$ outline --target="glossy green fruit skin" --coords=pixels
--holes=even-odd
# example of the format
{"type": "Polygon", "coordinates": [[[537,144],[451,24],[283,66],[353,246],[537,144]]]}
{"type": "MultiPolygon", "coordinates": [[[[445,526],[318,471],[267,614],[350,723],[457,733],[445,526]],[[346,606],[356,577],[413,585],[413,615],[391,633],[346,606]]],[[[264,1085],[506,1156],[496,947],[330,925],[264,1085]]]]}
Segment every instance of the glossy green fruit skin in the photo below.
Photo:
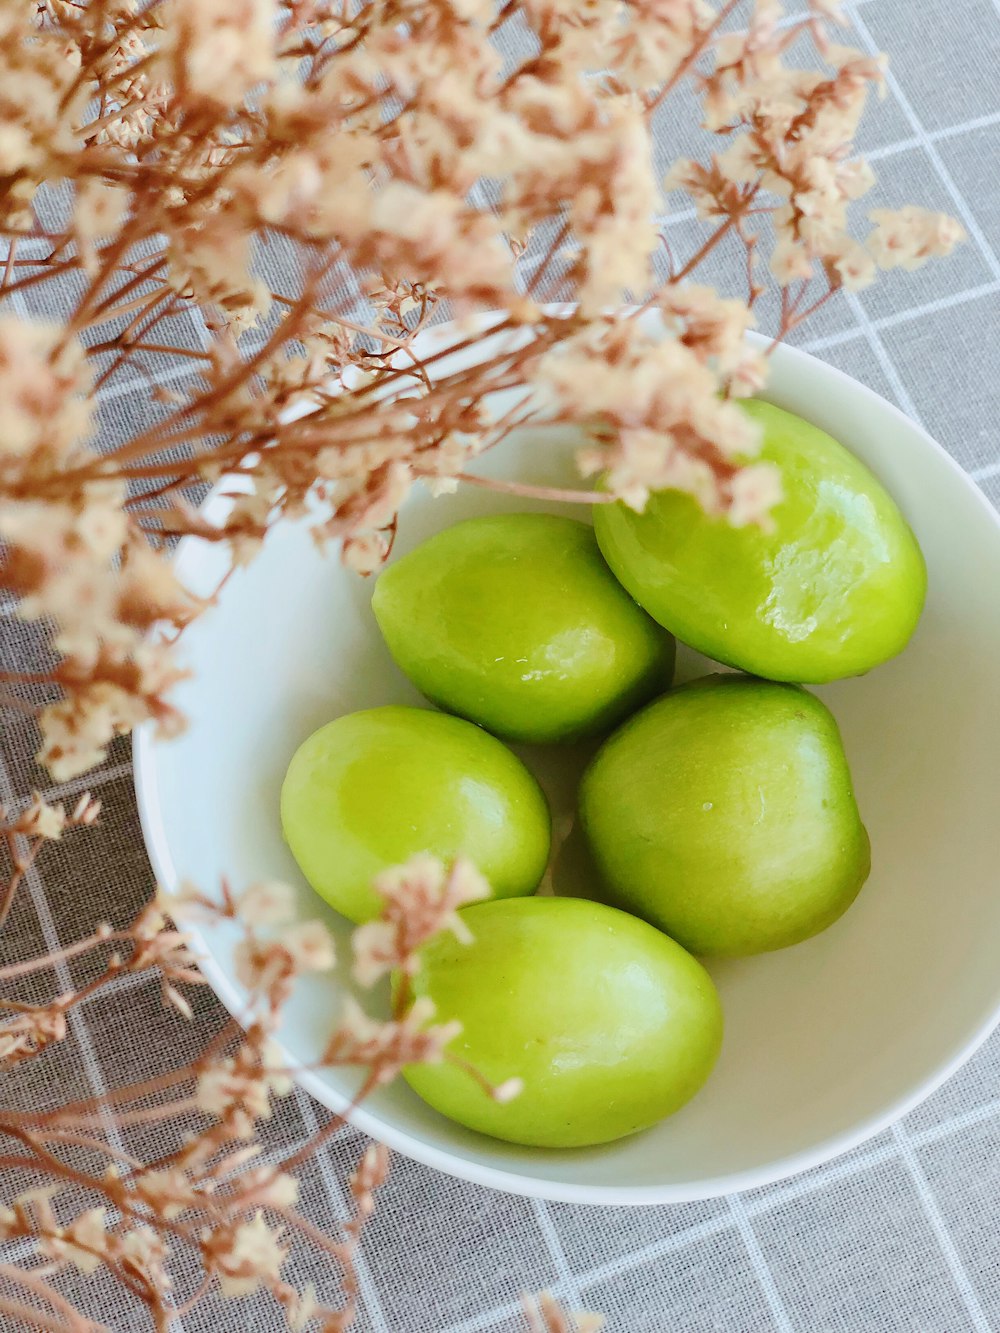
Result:
{"type": "Polygon", "coordinates": [[[463,854],[476,864],[498,898],[533,893],[543,875],[549,852],[550,824],[547,804],[538,784],[518,758],[492,736],[462,720],[424,709],[390,706],[343,715],[315,732],[299,747],[288,768],[281,792],[281,816],[285,839],[309,883],[334,908],[356,923],[380,913],[382,902],[369,886],[375,875],[423,851],[447,860],[463,854]]]}
{"type": "Polygon", "coordinates": [[[609,900],[654,924],[696,954],[739,956],[782,948],[817,934],[841,916],[857,896],[870,870],[870,843],[856,805],[848,767],[836,721],[822,702],[796,686],[719,674],[681,687],[649,706],[607,739],[586,771],[579,790],[582,823],[609,900]]]}
{"type": "Polygon", "coordinates": [[[465,946],[446,933],[426,945],[414,983],[415,994],[433,999],[438,1020],[458,1019],[464,1028],[448,1049],[497,1085],[514,1076],[524,1080],[521,1094],[503,1105],[493,1100],[467,1072],[451,1064],[412,1066],[403,1072],[410,1085],[431,1106],[467,1127],[514,1143],[555,1148],[577,1147],[607,1142],[649,1127],[687,1102],[705,1082],[717,1058],[722,1038],[722,1012],[714,984],[700,964],[670,939],[639,920],[601,904],[569,898],[542,897],[476,904],[461,913],[475,939],[465,946]]]}
{"type": "Polygon", "coordinates": [[[861,674],[901,652],[915,630],[926,595],[926,567],[916,539],[892,498],[868,469],[839,443],[803,419],[755,399],[742,406],[764,428],[762,457],[780,467],[784,497],[773,511],[773,532],[752,525],[735,529],[723,518],[707,516],[691,496],[670,490],[653,495],[642,515],[621,504],[595,506],[595,529],[603,554],[618,578],[647,611],[681,640],[718,661],[769,679],[816,683],[861,674]]]}
{"type": "Polygon", "coordinates": [[[573,740],[610,728],[672,682],[674,640],[635,604],[606,567],[591,527],[575,520],[547,514],[517,513],[471,519],[442,531],[387,568],[377,580],[372,606],[386,642],[399,667],[430,700],[508,740],[540,744],[573,740]]]}

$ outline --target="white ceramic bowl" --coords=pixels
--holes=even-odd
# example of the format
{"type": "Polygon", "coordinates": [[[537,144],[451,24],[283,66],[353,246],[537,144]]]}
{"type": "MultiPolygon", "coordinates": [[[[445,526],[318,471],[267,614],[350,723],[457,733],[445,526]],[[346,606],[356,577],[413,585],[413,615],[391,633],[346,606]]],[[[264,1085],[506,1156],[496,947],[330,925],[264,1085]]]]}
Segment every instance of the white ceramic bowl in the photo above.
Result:
{"type": "MultiPolygon", "coordinates": [[[[1000,924],[996,800],[1000,739],[997,672],[1000,655],[1000,526],[990,506],[950,458],[918,427],[871,391],[800,351],[780,347],[766,397],[825,428],[865,460],[893,493],[915,529],[930,567],[929,600],[917,634],[903,656],[865,676],[819,690],[839,720],[873,850],[872,878],[844,919],[812,941],[776,954],[712,965],[728,1020],[723,1055],[707,1087],[681,1112],[648,1132],[600,1149],[555,1152],[512,1147],[464,1130],[427,1108],[402,1082],[376,1095],[352,1116],[359,1127],[405,1154],[456,1176],[519,1193],[575,1202],[634,1204],[692,1200],[765,1184],[840,1154],[915,1106],[967,1059],[1000,1017],[1000,924]]],[[[169,888],[186,876],[208,889],[225,873],[237,887],[261,877],[283,877],[300,887],[302,912],[326,918],[348,952],[346,926],[308,890],[282,840],[278,812],[279,787],[291,753],[314,728],[343,712],[390,702],[423,702],[391,662],[369,609],[372,584],[342,571],[334,554],[322,559],[303,526],[283,525],[254,564],[228,582],[219,605],[187,631],[184,650],[195,675],[176,694],[191,723],[185,735],[169,744],[138,736],[135,780],[148,849],[161,882],[169,888]]],[[[477,513],[537,507],[468,486],[449,499],[414,498],[403,513],[396,551],[404,552],[443,526],[477,513]]],[[[339,983],[324,978],[303,984],[288,1013],[282,1041],[293,1061],[310,1061],[335,1014],[339,983]]],[[[559,485],[573,480],[571,438],[549,449],[532,448],[529,434],[482,459],[484,473],[559,485]]],[[[570,815],[581,755],[550,752],[533,757],[562,828],[570,815]]],[[[226,931],[211,928],[200,935],[207,978],[235,1013],[241,1004],[226,931]]],[[[183,575],[194,587],[212,587],[220,554],[188,540],[178,556],[183,575]]],[[[343,1110],[353,1081],[337,1073],[303,1072],[301,1085],[330,1108],[343,1110]]],[[[701,674],[705,660],[683,652],[681,676],[701,674]]]]}

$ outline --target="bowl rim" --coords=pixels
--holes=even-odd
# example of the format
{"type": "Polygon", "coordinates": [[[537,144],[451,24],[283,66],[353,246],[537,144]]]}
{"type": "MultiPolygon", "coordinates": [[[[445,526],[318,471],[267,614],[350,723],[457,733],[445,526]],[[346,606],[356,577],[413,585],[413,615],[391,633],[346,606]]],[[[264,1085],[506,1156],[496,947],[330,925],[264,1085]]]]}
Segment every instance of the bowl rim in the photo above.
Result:
{"type": "MultiPolygon", "coordinates": [[[[966,1041],[907,1092],[857,1124],[818,1143],[763,1164],[692,1183],[627,1185],[579,1184],[524,1175],[517,1170],[472,1161],[460,1153],[426,1144],[383,1114],[359,1105],[332,1089],[317,1072],[305,1068],[285,1050],[296,1084],[355,1128],[409,1158],[458,1179],[525,1197],[565,1203],[605,1206],[648,1206],[694,1202],[767,1186],[818,1167],[854,1149],[900,1120],[935,1092],[970,1059],[1000,1023],[1000,993],[991,1012],[970,1033],[966,1041]]],[[[877,403],[939,458],[996,529],[1000,530],[1000,514],[962,466],[918,423],[870,387],[801,348],[783,342],[774,348],[773,363],[793,370],[797,364],[815,366],[839,392],[877,403]]],[[[133,740],[133,779],[143,840],[158,882],[168,899],[178,888],[179,878],[173,863],[159,801],[156,762],[157,743],[154,725],[148,721],[135,730],[133,740]]],[[[183,926],[196,947],[199,969],[230,1014],[242,1024],[247,1011],[239,992],[211,951],[202,929],[196,923],[183,926]]],[[[185,537],[178,545],[174,563],[180,575],[197,564],[200,548],[196,537],[185,537]]],[[[203,503],[202,512],[211,521],[231,503],[220,494],[224,478],[203,503]]],[[[434,340],[444,339],[454,324],[449,323],[427,331],[434,340]]],[[[772,340],[750,331],[746,339],[763,350],[772,340]]],[[[475,321],[485,330],[496,317],[484,314],[475,321]]],[[[767,385],[760,397],[768,399],[767,385]]]]}

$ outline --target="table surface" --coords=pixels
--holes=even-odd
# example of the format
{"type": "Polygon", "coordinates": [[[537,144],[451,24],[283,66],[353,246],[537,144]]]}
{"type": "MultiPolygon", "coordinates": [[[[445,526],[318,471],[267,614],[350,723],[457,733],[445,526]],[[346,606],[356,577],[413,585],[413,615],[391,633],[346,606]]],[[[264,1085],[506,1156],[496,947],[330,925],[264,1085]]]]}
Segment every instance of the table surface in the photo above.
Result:
{"type": "MultiPolygon", "coordinates": [[[[601,1310],[620,1333],[985,1333],[1000,1329],[1000,1039],[995,1036],[945,1087],[897,1126],[826,1166],[763,1190],[704,1203],[624,1210],[544,1204],[474,1187],[397,1157],[366,1240],[361,1274],[364,1307],[356,1327],[376,1333],[514,1333],[519,1291],[550,1289],[571,1307],[601,1310]]],[[[890,274],[875,288],[827,307],[798,341],[897,404],[937,438],[1000,506],[1000,116],[1000,0],[858,0],[851,8],[857,46],[891,51],[889,94],[867,117],[859,141],[880,178],[871,204],[916,202],[958,215],[970,239],[952,258],[912,275],[890,274]]],[[[51,850],[28,882],[0,944],[0,961],[77,938],[99,918],[123,923],[148,895],[153,883],[138,827],[127,748],[121,744],[94,777],[55,791],[58,797],[90,785],[105,804],[101,827],[51,850]]],[[[206,991],[190,1026],[163,1012],[155,984],[123,984],[85,1004],[66,1043],[5,1080],[4,1099],[36,1107],[58,1096],[90,1096],[110,1085],[163,1072],[193,1054],[222,1021],[221,1007],[206,991]]],[[[361,1136],[347,1130],[318,1158],[304,1188],[303,1211],[318,1225],[332,1227],[346,1210],[340,1183],[360,1152],[361,1136]]],[[[186,1333],[269,1333],[285,1326],[273,1302],[251,1299],[225,1304],[211,1300],[183,1321],[186,1333]]],[[[46,781],[31,760],[35,740],[21,718],[5,714],[0,749],[0,800],[18,800],[46,781]]],[[[89,1314],[119,1331],[139,1327],[134,1312],[102,1281],[78,1279],[71,1293],[89,1314]]],[[[277,1151],[303,1139],[316,1124],[317,1108],[302,1094],[287,1098],[266,1131],[267,1148],[277,1151]]],[[[125,438],[149,399],[125,389],[101,403],[105,438],[125,438]]],[[[0,665],[26,668],[38,648],[33,635],[8,615],[0,620],[0,665]]],[[[697,224],[681,213],[666,224],[682,249],[697,224]]],[[[333,1297],[334,1274],[289,1273],[333,1297]]],[[[682,153],[685,143],[665,119],[659,141],[682,153]]],[[[725,284],[727,255],[706,278],[725,284]]]]}

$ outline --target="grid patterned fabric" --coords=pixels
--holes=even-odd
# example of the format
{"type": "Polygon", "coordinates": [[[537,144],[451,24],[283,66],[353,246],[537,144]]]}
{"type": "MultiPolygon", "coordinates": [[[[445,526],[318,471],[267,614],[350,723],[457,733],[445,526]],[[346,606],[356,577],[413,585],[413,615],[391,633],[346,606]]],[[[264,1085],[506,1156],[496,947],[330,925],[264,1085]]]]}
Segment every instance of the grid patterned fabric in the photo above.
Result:
{"type": "MultiPolygon", "coordinates": [[[[833,1163],[768,1188],[710,1202],[629,1211],[536,1203],[458,1182],[398,1157],[367,1237],[361,1273],[363,1310],[357,1327],[377,1333],[514,1333],[519,1291],[548,1288],[572,1307],[604,1311],[611,1329],[626,1333],[989,1333],[1000,1328],[1000,1037],[995,1037],[939,1093],[894,1128],[833,1163]]],[[[957,214],[970,237],[954,256],[914,275],[891,274],[875,288],[826,307],[797,341],[893,401],[930,431],[1000,505],[1000,85],[1000,0],[858,0],[850,7],[858,46],[892,51],[889,95],[867,118],[860,140],[880,179],[872,204],[917,202],[957,214]]],[[[127,749],[122,744],[95,777],[47,793],[57,799],[90,785],[105,803],[102,826],[50,850],[28,880],[0,942],[0,963],[76,938],[100,918],[124,923],[153,887],[135,811],[127,749]]],[[[65,1043],[2,1082],[4,1101],[35,1107],[167,1071],[192,1054],[224,1021],[220,1005],[206,992],[190,1025],[163,1011],[154,985],[122,983],[83,1006],[65,1043]]],[[[320,1156],[304,1185],[303,1211],[315,1224],[331,1228],[346,1210],[340,1182],[359,1154],[360,1136],[347,1129],[320,1156]]],[[[250,1298],[236,1303],[207,1302],[183,1321],[185,1333],[270,1333],[284,1325],[270,1300],[250,1298]]],[[[0,750],[0,800],[17,802],[46,780],[30,759],[36,743],[26,720],[5,712],[0,750]]],[[[89,1314],[117,1331],[143,1327],[138,1310],[100,1278],[66,1277],[63,1290],[89,1314]]],[[[143,383],[108,392],[101,406],[105,438],[121,440],[152,409],[143,383]]],[[[304,1094],[289,1098],[266,1130],[266,1147],[277,1153],[301,1141],[315,1127],[318,1110],[304,1094]]],[[[38,635],[0,609],[0,667],[28,668],[39,661],[38,635]]],[[[688,212],[669,217],[667,236],[680,254],[697,248],[701,224],[688,212]]],[[[320,1263],[288,1276],[333,1298],[336,1275],[320,1263]]],[[[678,125],[665,118],[658,140],[665,156],[692,150],[678,125]]],[[[123,1133],[123,1147],[149,1152],[140,1126],[123,1133]]],[[[730,257],[723,253],[705,278],[725,285],[730,257]]],[[[82,979],[70,964],[58,976],[60,988],[82,979]]],[[[25,1186],[0,1180],[0,1198],[25,1186]]]]}

